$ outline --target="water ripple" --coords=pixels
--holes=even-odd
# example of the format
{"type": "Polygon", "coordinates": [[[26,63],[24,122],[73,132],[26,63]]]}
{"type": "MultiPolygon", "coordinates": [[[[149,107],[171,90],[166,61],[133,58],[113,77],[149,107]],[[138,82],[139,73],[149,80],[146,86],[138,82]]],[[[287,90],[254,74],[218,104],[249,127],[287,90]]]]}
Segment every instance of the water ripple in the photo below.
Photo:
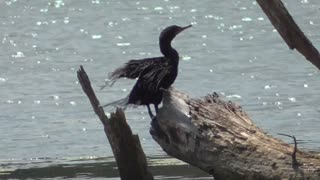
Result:
{"type": "Polygon", "coordinates": [[[126,43],[118,43],[115,45],[120,46],[130,46],[132,44],[128,42],[124,42],[126,43]]]}

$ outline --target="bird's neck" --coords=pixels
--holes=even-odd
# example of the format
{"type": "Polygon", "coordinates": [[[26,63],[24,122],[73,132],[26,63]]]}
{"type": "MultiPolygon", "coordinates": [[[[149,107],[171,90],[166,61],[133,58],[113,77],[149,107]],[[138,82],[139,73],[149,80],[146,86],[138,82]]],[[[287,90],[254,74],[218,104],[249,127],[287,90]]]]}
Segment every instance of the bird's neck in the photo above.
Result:
{"type": "Polygon", "coordinates": [[[179,60],[179,55],[177,51],[173,48],[171,46],[171,41],[168,42],[164,41],[160,41],[160,49],[162,54],[167,58],[171,60],[174,64],[178,64],[179,60]]]}

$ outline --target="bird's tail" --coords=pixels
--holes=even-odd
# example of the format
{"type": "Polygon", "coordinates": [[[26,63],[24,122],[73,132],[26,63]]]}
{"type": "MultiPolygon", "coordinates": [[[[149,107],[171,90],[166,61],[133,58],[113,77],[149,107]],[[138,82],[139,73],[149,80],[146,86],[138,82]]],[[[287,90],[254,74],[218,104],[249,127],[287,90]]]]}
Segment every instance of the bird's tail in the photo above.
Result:
{"type": "Polygon", "coordinates": [[[126,96],[128,97],[112,102],[104,105],[101,107],[104,107],[104,110],[108,112],[114,111],[117,107],[119,107],[123,109],[124,111],[127,108],[128,104],[129,96],[126,96]]]}

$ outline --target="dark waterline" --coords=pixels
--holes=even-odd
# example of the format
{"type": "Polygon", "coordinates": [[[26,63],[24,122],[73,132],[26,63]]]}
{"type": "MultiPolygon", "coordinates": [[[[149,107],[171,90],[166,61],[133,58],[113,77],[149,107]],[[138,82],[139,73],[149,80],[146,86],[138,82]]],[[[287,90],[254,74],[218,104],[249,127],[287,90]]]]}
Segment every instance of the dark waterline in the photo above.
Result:
{"type": "MultiPolygon", "coordinates": [[[[34,179],[51,178],[55,179],[60,178],[75,178],[106,179],[104,178],[110,179],[115,178],[116,180],[119,176],[116,163],[113,158],[97,158],[89,160],[79,160],[67,161],[61,164],[55,164],[55,161],[47,162],[49,161],[43,162],[33,163],[34,167],[24,168],[22,166],[29,166],[26,164],[15,164],[15,166],[19,166],[22,168],[9,171],[2,170],[0,174],[0,179],[34,179]]],[[[198,179],[213,179],[209,175],[198,169],[189,165],[173,159],[165,157],[154,157],[148,159],[149,166],[152,172],[156,179],[179,179],[183,178],[198,179]]],[[[2,165],[2,169],[11,165],[7,164],[8,165],[2,165]]]]}

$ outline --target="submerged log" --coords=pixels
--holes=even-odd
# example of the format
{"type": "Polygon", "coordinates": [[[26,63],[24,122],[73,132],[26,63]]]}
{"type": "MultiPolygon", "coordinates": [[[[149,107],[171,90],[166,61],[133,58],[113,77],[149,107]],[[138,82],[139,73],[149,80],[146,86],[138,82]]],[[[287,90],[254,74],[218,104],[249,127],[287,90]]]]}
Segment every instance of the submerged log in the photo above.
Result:
{"type": "Polygon", "coordinates": [[[142,149],[138,135],[133,134],[130,127],[127,123],[124,113],[121,109],[117,109],[116,112],[111,114],[111,118],[108,118],[105,114],[103,109],[100,105],[99,101],[95,95],[88,77],[85,71],[82,66],[81,66],[78,72],[77,71],[78,78],[83,90],[88,97],[95,112],[104,126],[104,131],[108,139],[110,144],[117,163],[121,180],[153,180],[153,176],[148,169],[147,164],[146,157],[142,149]]]}
{"type": "Polygon", "coordinates": [[[320,156],[299,150],[295,154],[298,165],[294,163],[292,155],[295,150],[294,146],[288,144],[269,135],[255,125],[241,107],[231,102],[226,102],[220,99],[217,94],[209,95],[202,99],[191,99],[185,94],[176,90],[171,89],[164,94],[163,106],[157,115],[157,120],[153,122],[150,132],[155,141],[157,141],[166,153],[181,160],[199,168],[214,176],[215,180],[229,180],[250,179],[254,180],[267,179],[320,179],[320,156]]]}

